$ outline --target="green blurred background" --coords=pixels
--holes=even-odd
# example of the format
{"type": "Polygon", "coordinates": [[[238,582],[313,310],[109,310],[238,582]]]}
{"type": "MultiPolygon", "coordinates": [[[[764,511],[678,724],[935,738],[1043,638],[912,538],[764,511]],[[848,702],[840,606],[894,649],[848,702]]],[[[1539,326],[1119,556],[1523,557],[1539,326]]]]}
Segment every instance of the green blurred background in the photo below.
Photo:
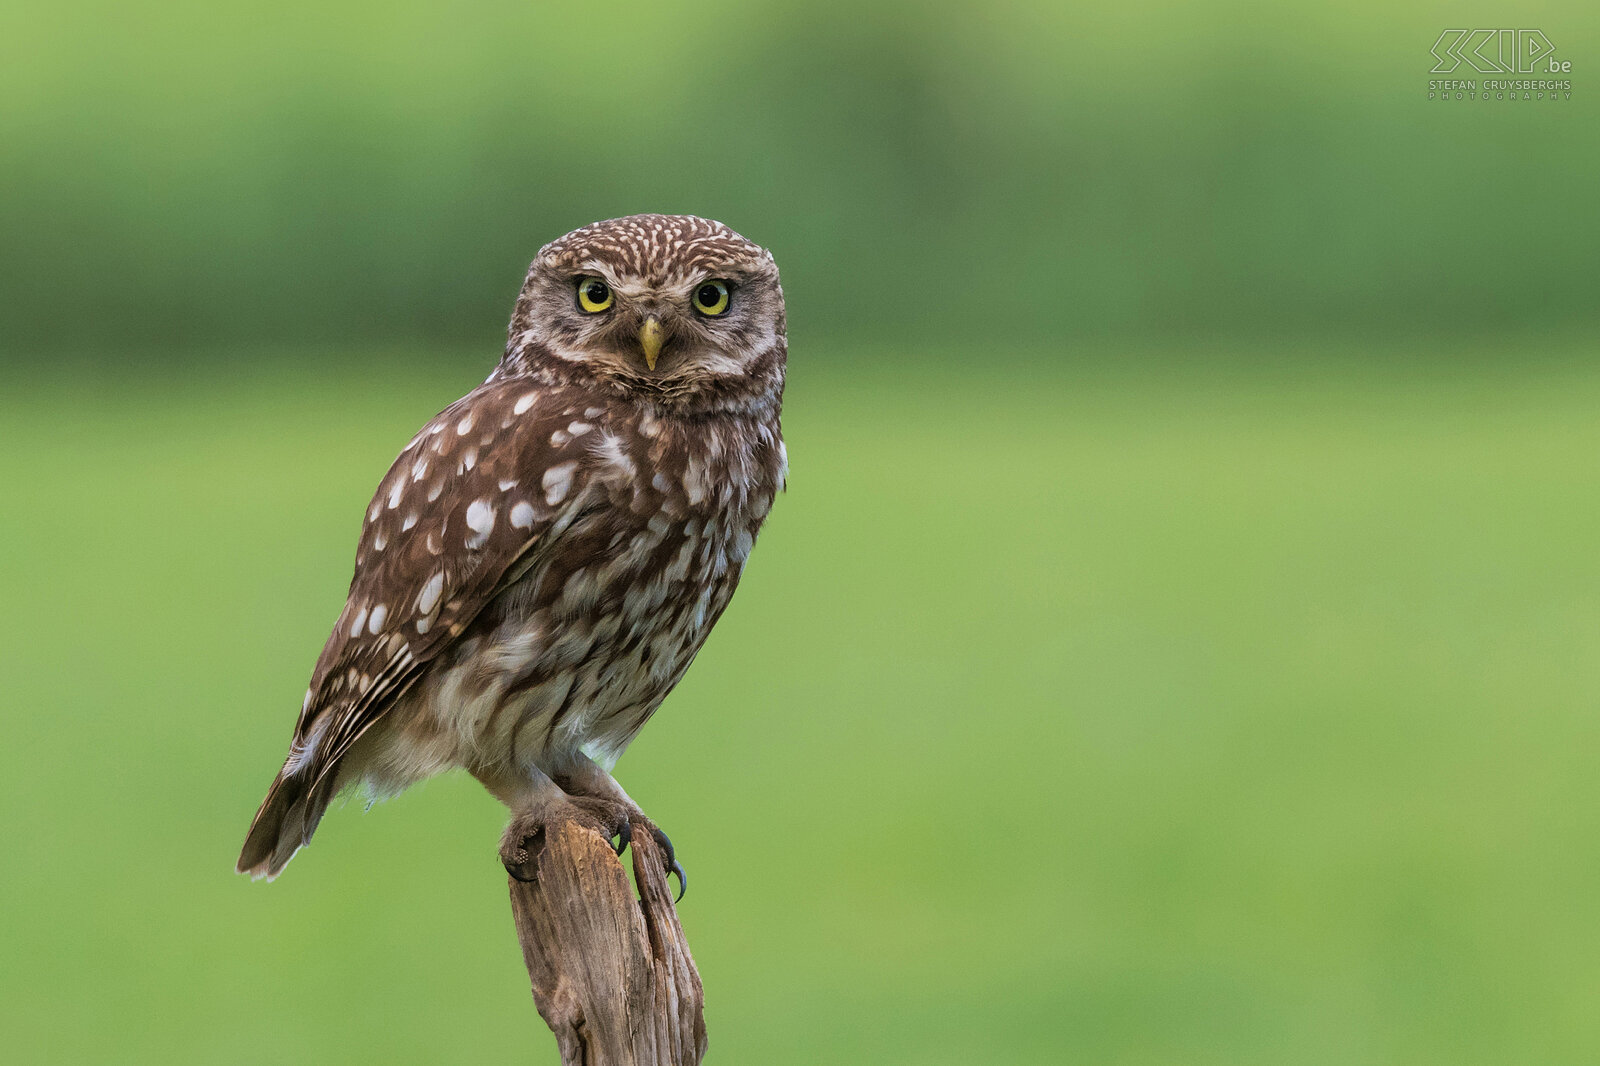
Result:
{"type": "Polygon", "coordinates": [[[343,597],[363,502],[413,428],[488,372],[526,263],[541,243],[591,219],[651,209],[713,215],[775,250],[790,300],[792,477],[723,626],[618,773],[678,844],[694,882],[682,913],[707,986],[712,1061],[727,1063],[1587,1063],[1600,1059],[1600,656],[1600,363],[1597,359],[1600,15],[1592,5],[1043,3],[801,4],[38,3],[0,5],[0,707],[0,1044],[18,1062],[555,1062],[554,1046],[528,999],[494,852],[503,814],[471,781],[440,778],[368,813],[345,805],[276,885],[230,874],[245,827],[285,748],[307,675],[343,597]],[[1445,27],[1539,26],[1573,66],[1571,100],[1428,102],[1429,46],[1445,27]]]}

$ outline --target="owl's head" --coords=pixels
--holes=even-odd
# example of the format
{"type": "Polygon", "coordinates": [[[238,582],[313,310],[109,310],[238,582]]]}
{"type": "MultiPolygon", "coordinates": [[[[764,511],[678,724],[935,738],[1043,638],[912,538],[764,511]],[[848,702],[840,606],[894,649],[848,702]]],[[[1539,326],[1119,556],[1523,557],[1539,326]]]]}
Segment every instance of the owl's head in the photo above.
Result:
{"type": "Polygon", "coordinates": [[[786,351],[785,308],[777,268],[770,253],[718,222],[695,217],[646,214],[589,224],[543,247],[531,266],[511,320],[507,350],[497,374],[527,374],[554,384],[589,384],[693,408],[736,408],[776,398],[782,389],[786,351]]]}

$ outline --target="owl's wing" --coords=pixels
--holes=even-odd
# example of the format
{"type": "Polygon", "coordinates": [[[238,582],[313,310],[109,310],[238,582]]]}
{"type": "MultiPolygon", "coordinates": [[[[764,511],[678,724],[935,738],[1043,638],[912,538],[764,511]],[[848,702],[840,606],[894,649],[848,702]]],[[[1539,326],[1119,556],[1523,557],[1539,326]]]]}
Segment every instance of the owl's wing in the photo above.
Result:
{"type": "Polygon", "coordinates": [[[568,390],[551,391],[513,380],[487,382],[431,420],[404,449],[382,481],[366,515],[347,603],[317,662],[284,767],[257,816],[240,862],[241,870],[273,876],[309,836],[338,783],[336,770],[342,756],[418,677],[427,663],[451,644],[495,595],[537,558],[542,545],[556,538],[585,507],[588,417],[599,414],[568,390]]]}
{"type": "Polygon", "coordinates": [[[456,638],[543,540],[568,525],[583,503],[585,483],[584,441],[565,431],[575,422],[583,426],[584,410],[524,382],[492,382],[478,388],[431,420],[403,451],[384,478],[366,514],[348,601],[314,669],[308,700],[296,729],[296,747],[315,741],[318,762],[334,762],[430,661],[456,638]]]}

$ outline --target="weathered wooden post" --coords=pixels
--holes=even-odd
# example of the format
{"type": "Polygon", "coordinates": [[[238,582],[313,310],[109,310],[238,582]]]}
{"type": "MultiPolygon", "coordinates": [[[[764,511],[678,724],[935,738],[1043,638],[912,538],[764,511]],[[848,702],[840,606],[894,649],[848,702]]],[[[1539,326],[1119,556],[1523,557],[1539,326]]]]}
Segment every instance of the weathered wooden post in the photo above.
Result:
{"type": "Polygon", "coordinates": [[[597,830],[575,821],[559,821],[539,829],[521,842],[527,858],[518,864],[522,876],[533,873],[531,881],[508,875],[513,916],[537,1009],[555,1035],[564,1066],[696,1066],[707,1049],[702,986],[675,910],[660,850],[646,827],[636,828],[631,841],[632,866],[642,899],[637,899],[612,845],[597,830]]]}

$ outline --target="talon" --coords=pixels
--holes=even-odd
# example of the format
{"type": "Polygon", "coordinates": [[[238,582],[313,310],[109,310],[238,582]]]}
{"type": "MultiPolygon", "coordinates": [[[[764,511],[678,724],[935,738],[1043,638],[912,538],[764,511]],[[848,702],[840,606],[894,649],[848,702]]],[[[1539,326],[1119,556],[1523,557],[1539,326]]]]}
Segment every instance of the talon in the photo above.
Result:
{"type": "Polygon", "coordinates": [[[651,824],[652,836],[663,853],[665,866],[669,875],[677,874],[680,884],[680,890],[675,900],[675,904],[681,900],[686,892],[687,885],[685,872],[683,867],[676,857],[675,850],[669,837],[660,828],[651,824]]]}
{"type": "Polygon", "coordinates": [[[669,837],[657,826],[651,824],[652,837],[657,845],[663,852],[666,864],[670,867],[676,863],[675,849],[669,837]]]}
{"type": "Polygon", "coordinates": [[[620,857],[631,842],[632,836],[632,826],[629,820],[623,818],[616,833],[617,842],[614,846],[616,854],[620,857]]]}

